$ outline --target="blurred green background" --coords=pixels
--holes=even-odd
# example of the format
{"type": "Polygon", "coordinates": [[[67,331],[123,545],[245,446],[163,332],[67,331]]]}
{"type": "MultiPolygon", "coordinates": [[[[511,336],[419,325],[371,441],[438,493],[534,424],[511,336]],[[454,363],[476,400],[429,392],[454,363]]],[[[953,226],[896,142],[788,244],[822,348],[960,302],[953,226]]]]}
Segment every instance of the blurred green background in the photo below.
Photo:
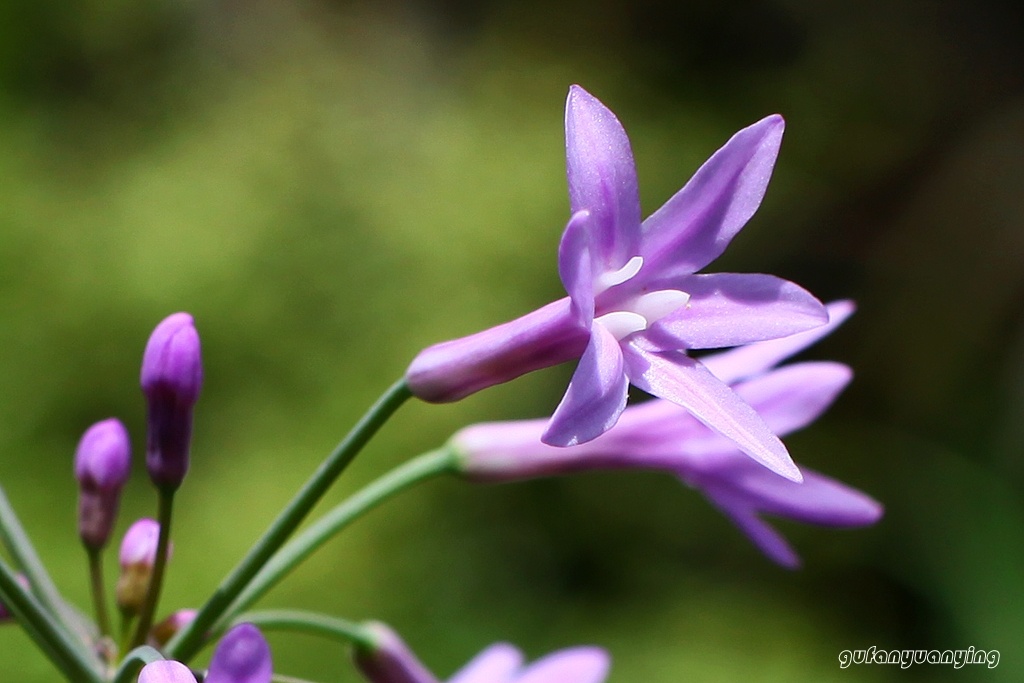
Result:
{"type": "MultiPolygon", "coordinates": [[[[177,309],[193,312],[203,339],[207,381],[198,409],[192,470],[178,497],[175,553],[162,605],[197,606],[359,415],[425,345],[503,322],[561,295],[554,252],[567,215],[561,118],[568,84],[581,83],[617,113],[633,140],[645,214],[657,209],[732,132],[774,111],[787,116],[787,139],[763,208],[711,271],[772,272],[797,281],[825,299],[855,297],[859,314],[806,356],[842,360],[857,370],[853,386],[815,427],[788,440],[795,459],[860,487],[886,504],[887,516],[876,528],[844,532],[779,523],[805,559],[805,569],[790,573],[771,564],[703,500],[668,477],[649,473],[601,474],[486,488],[438,480],[386,506],[333,542],[261,603],[388,621],[442,678],[491,641],[513,640],[532,657],[575,643],[599,643],[615,657],[611,681],[1019,681],[1024,675],[1024,310],[1024,11],[1014,2],[747,0],[729,3],[653,0],[589,2],[93,0],[6,0],[0,14],[0,480],[67,595],[88,606],[84,557],[75,532],[74,446],[88,424],[114,414],[126,421],[141,452],[145,423],[137,378],[142,348],[155,323],[177,309]],[[1000,649],[999,668],[857,666],[839,670],[840,650],[872,647],[1000,649]]],[[[408,405],[327,496],[330,503],[470,421],[543,416],[557,403],[571,367],[540,372],[450,406],[408,405]]],[[[271,635],[279,672],[319,681],[356,681],[344,649],[306,636],[271,635]]],[[[52,682],[56,673],[14,626],[0,628],[0,682],[52,682]]],[[[156,510],[139,458],[118,527],[156,510]]]]}

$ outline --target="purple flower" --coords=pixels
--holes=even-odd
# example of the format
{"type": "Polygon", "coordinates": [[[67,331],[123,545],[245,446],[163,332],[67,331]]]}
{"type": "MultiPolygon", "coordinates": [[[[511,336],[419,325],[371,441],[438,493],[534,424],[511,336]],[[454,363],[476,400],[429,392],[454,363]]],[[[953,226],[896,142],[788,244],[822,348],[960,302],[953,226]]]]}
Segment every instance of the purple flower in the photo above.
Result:
{"type": "MultiPolygon", "coordinates": [[[[595,647],[579,647],[560,650],[525,666],[520,651],[509,644],[500,643],[491,646],[483,651],[449,679],[447,683],[600,683],[605,680],[609,666],[607,652],[595,647]]],[[[426,669],[393,630],[381,623],[371,623],[369,627],[375,639],[374,649],[357,649],[355,657],[357,667],[371,683],[438,683],[438,679],[426,669]]]]}
{"type": "MultiPolygon", "coordinates": [[[[154,519],[144,518],[133,523],[123,537],[119,552],[120,574],[116,589],[116,598],[119,608],[127,614],[135,615],[144,603],[156,557],[160,528],[159,523],[154,519]]],[[[168,547],[168,560],[172,550],[168,547]]]]}
{"type": "Polygon", "coordinates": [[[109,538],[118,509],[121,490],[128,477],[130,466],[130,444],[126,429],[119,420],[111,418],[95,424],[84,433],[76,450],[74,468],[80,491],[78,520],[80,537],[88,548],[97,550],[105,546],[109,538]]]}
{"type": "MultiPolygon", "coordinates": [[[[765,513],[823,526],[852,527],[875,523],[883,513],[881,505],[863,493],[806,468],[803,483],[790,482],[747,458],[732,441],[707,427],[669,401],[655,400],[626,409],[615,427],[589,443],[569,449],[550,447],[539,441],[545,425],[543,420],[478,424],[462,429],[451,439],[451,446],[462,454],[461,471],[473,481],[505,481],[599,469],[636,468],[670,471],[698,490],[731,519],[770,559],[786,567],[798,567],[799,559],[783,538],[757,515],[765,513]]],[[[852,312],[852,303],[840,302],[829,306],[832,317],[830,325],[784,339],[762,342],[707,358],[706,365],[734,384],[735,392],[758,412],[775,434],[785,435],[812,423],[832,402],[852,377],[848,366],[829,362],[803,362],[772,370],[773,365],[828,333],[852,312]]]]}
{"type": "MultiPolygon", "coordinates": [[[[204,683],[270,683],[272,676],[272,664],[269,646],[259,630],[251,624],[243,623],[232,628],[223,636],[214,652],[204,683]]],[[[196,678],[188,667],[178,662],[166,660],[149,663],[143,668],[138,679],[139,683],[196,683],[196,678]]]]}
{"type": "Polygon", "coordinates": [[[765,274],[695,274],[719,255],[757,209],[763,197],[779,149],[784,123],[780,116],[770,116],[737,133],[701,167],[687,185],[642,223],[636,176],[628,138],[614,114],[581,87],[571,87],[566,107],[567,173],[572,214],[559,246],[559,274],[569,296],[516,320],[470,336],[429,347],[415,358],[406,375],[411,391],[425,401],[454,401],[481,389],[576,357],[580,360],[567,391],[543,433],[543,442],[560,447],[585,443],[612,427],[625,407],[629,383],[683,407],[703,423],[735,442],[741,450],[784,476],[798,481],[800,476],[783,445],[758,416],[702,364],[685,353],[692,349],[719,348],[786,336],[824,324],[828,319],[820,302],[796,284],[765,274]]]}
{"type": "Polygon", "coordinates": [[[148,416],[147,449],[146,465],[151,478],[157,486],[175,489],[180,485],[188,469],[194,405],[198,398],[202,383],[202,370],[199,338],[191,316],[186,313],[176,313],[163,320],[155,329],[149,339],[144,354],[141,372],[141,385],[147,400],[148,416]]]}

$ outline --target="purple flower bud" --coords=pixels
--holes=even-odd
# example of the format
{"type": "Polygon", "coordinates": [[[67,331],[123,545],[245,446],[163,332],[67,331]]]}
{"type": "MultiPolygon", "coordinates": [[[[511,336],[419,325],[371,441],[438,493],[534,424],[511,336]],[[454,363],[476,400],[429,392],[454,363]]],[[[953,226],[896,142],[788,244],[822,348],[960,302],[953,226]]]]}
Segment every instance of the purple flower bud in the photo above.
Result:
{"type": "Polygon", "coordinates": [[[149,663],[140,672],[138,683],[196,683],[196,679],[189,668],[180,662],[168,660],[162,660],[149,663]]]}
{"type": "Polygon", "coordinates": [[[272,676],[272,664],[269,646],[257,627],[248,623],[243,623],[232,628],[223,636],[214,652],[204,683],[270,683],[272,676]]]}
{"type": "MultiPolygon", "coordinates": [[[[119,558],[121,571],[116,590],[118,607],[127,614],[135,614],[144,603],[156,557],[160,528],[159,523],[152,519],[144,518],[137,521],[128,529],[121,543],[119,558]]],[[[168,548],[168,560],[172,549],[168,548]]]]}
{"type": "Polygon", "coordinates": [[[438,683],[436,679],[415,656],[397,634],[385,624],[378,622],[372,622],[366,625],[374,641],[374,648],[357,648],[354,657],[356,666],[368,680],[374,683],[438,683]]]}
{"type": "Polygon", "coordinates": [[[188,469],[193,409],[202,385],[202,370],[199,337],[192,318],[188,313],[177,313],[168,317],[157,326],[149,339],[144,354],[141,372],[141,385],[148,404],[147,469],[156,486],[176,488],[180,485],[188,469]]]}
{"type": "Polygon", "coordinates": [[[87,548],[97,550],[105,546],[109,538],[119,505],[120,492],[128,477],[130,466],[130,446],[127,431],[119,420],[111,418],[95,424],[84,433],[77,447],[74,466],[76,478],[80,486],[79,509],[79,534],[87,548]]]}
{"type": "Polygon", "coordinates": [[[181,609],[171,614],[162,621],[153,627],[150,634],[151,638],[159,648],[163,648],[179,631],[193,621],[197,613],[196,609],[181,609]]]}

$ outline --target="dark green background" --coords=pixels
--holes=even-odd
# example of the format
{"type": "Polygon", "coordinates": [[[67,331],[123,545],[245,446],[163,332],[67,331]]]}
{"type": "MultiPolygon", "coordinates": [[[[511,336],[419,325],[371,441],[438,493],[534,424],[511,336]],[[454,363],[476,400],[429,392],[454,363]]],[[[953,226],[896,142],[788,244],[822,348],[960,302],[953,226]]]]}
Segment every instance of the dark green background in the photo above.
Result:
{"type": "MultiPolygon", "coordinates": [[[[856,369],[854,384],[817,426],[789,439],[795,458],[868,491],[888,507],[884,522],[869,530],[833,531],[780,523],[806,561],[804,570],[787,573],[766,561],[704,501],[666,476],[617,472],[483,489],[451,480],[431,483],[380,510],[327,547],[263,602],[388,621],[444,677],[492,640],[512,640],[532,657],[575,643],[603,644],[615,657],[611,681],[1018,681],[1024,673],[1024,508],[1024,298],[1024,46],[1021,10],[1012,2],[624,2],[206,2],[202,0],[7,0],[0,9],[0,479],[64,591],[86,606],[85,560],[75,534],[72,453],[82,431],[95,420],[119,415],[141,450],[145,418],[136,375],[151,327],[171,311],[190,310],[203,338],[207,380],[197,414],[192,470],[182,490],[164,608],[198,605],[362,411],[423,346],[504,321],[561,296],[554,251],[567,215],[561,119],[567,86],[579,82],[617,112],[633,140],[645,214],[657,209],[734,130],[776,111],[789,121],[782,153],[763,208],[710,271],[771,272],[798,281],[825,299],[855,297],[859,314],[807,356],[845,361],[856,369]],[[837,667],[840,650],[871,647],[1000,649],[998,669],[837,667]]],[[[473,420],[543,416],[557,403],[571,367],[534,374],[451,406],[407,406],[328,495],[330,502],[473,420]]],[[[342,647],[304,637],[273,634],[271,639],[280,672],[324,682],[356,680],[342,647]]],[[[54,681],[54,671],[16,628],[0,628],[0,682],[54,681]]],[[[119,529],[156,508],[138,458],[119,529]]]]}

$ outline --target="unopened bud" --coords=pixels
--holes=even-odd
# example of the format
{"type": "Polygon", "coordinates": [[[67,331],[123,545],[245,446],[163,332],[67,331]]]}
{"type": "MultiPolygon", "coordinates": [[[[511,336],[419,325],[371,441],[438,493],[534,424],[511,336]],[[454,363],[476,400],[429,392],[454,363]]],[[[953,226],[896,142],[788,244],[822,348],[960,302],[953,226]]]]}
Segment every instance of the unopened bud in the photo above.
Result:
{"type": "Polygon", "coordinates": [[[74,466],[76,479],[79,483],[79,512],[78,517],[79,535],[87,548],[98,550],[107,544],[118,509],[121,490],[128,477],[130,466],[130,445],[127,431],[119,420],[111,418],[95,424],[84,433],[77,447],[74,466]]]}
{"type": "Polygon", "coordinates": [[[160,528],[159,523],[152,519],[145,518],[137,521],[128,529],[122,541],[119,558],[121,571],[116,590],[117,605],[125,615],[136,615],[145,601],[156,557],[160,528]]]}
{"type": "Polygon", "coordinates": [[[146,346],[141,369],[141,386],[147,400],[148,416],[147,450],[146,463],[151,478],[157,486],[175,489],[180,485],[188,469],[194,405],[198,398],[202,383],[202,371],[200,341],[191,316],[186,313],[176,313],[166,318],[155,328],[146,346]]]}

